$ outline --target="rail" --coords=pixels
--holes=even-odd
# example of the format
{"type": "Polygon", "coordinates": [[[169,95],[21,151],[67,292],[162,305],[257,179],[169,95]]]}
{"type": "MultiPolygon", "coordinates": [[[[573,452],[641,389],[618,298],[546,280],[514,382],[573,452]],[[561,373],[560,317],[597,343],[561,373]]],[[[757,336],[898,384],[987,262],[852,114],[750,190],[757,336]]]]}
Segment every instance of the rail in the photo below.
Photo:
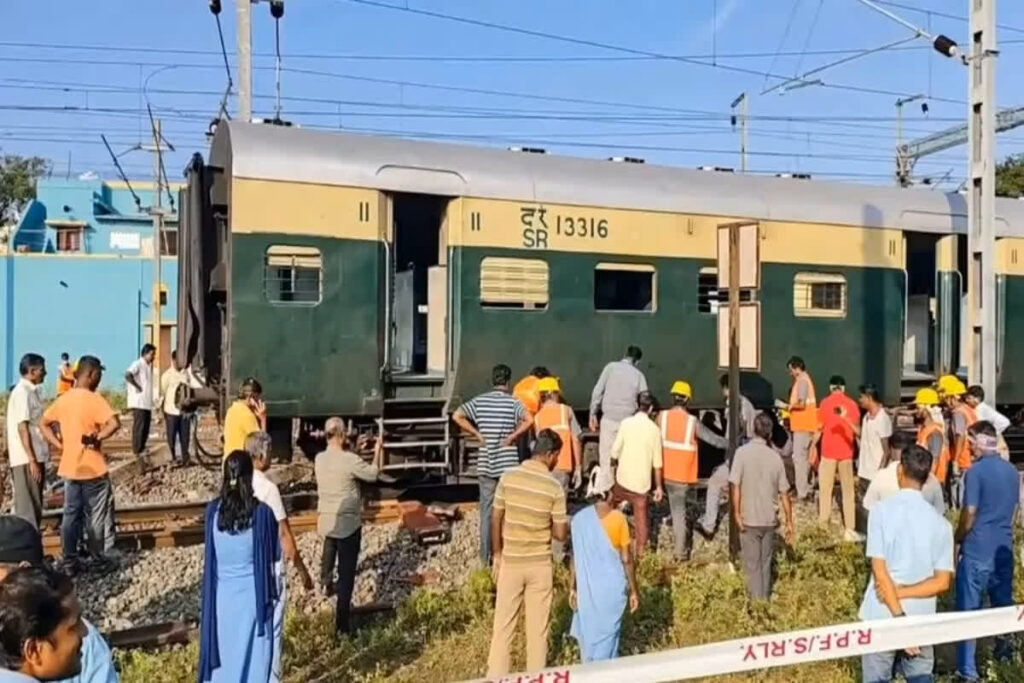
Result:
{"type": "MultiPolygon", "coordinates": [[[[209,500],[183,503],[159,504],[148,504],[119,509],[115,511],[117,529],[115,547],[125,551],[134,551],[202,544],[205,539],[204,516],[209,500]]],[[[282,496],[293,532],[297,534],[315,531],[317,526],[316,494],[303,492],[282,496]]],[[[402,502],[396,499],[369,500],[364,503],[362,514],[363,521],[372,524],[380,524],[398,521],[402,515],[402,502]]],[[[52,510],[43,514],[43,535],[44,553],[55,557],[61,555],[62,548],[59,530],[63,510],[52,510]]]]}

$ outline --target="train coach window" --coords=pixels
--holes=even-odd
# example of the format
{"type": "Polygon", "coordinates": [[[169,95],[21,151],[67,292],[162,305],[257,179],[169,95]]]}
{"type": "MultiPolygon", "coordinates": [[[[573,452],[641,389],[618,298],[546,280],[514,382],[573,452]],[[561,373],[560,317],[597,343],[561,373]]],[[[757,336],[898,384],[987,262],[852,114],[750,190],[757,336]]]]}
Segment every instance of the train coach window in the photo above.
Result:
{"type": "Polygon", "coordinates": [[[717,278],[717,268],[713,267],[702,267],[698,274],[698,313],[717,314],[719,306],[719,294],[717,278]]]}
{"type": "Polygon", "coordinates": [[[535,310],[543,310],[547,308],[549,299],[549,267],[546,261],[538,259],[528,259],[497,257],[486,257],[481,260],[480,269],[480,300],[483,307],[535,310]]]}
{"type": "Polygon", "coordinates": [[[809,273],[796,273],[794,280],[794,313],[795,317],[845,318],[847,309],[847,283],[844,276],[835,274],[809,273]]]}
{"type": "Polygon", "coordinates": [[[613,312],[653,312],[656,308],[656,274],[654,266],[639,264],[609,263],[598,263],[594,273],[594,306],[596,311],[613,312]]]}
{"type": "Polygon", "coordinates": [[[275,245],[267,248],[264,272],[264,289],[267,300],[272,303],[295,305],[316,305],[321,300],[323,263],[321,252],[317,248],[295,246],[275,245]]]}

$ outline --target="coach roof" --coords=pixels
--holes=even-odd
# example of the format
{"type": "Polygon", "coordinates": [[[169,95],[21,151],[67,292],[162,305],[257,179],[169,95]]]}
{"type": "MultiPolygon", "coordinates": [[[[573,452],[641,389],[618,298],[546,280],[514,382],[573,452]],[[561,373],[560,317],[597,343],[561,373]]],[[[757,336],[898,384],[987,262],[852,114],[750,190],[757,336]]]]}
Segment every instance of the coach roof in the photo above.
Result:
{"type": "MultiPolygon", "coordinates": [[[[382,190],[547,203],[815,223],[825,223],[943,233],[966,231],[966,199],[957,193],[747,175],[509,151],[500,149],[247,123],[231,122],[219,126],[211,150],[211,165],[229,166],[233,178],[243,178],[373,188],[382,190]]],[[[997,235],[1024,237],[1024,203],[1013,200],[997,200],[997,235]]]]}

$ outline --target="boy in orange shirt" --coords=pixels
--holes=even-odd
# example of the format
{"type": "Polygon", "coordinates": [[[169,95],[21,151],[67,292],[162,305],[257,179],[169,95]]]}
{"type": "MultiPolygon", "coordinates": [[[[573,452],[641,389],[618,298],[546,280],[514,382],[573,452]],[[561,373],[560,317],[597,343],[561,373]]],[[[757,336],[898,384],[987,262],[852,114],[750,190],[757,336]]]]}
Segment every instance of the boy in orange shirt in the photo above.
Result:
{"type": "Polygon", "coordinates": [[[104,369],[98,358],[85,355],[78,361],[75,386],[57,399],[44,413],[40,425],[44,438],[61,453],[58,475],[65,479],[65,504],[61,531],[64,561],[70,570],[77,570],[80,559],[78,553],[86,508],[89,512],[88,527],[92,554],[103,564],[114,543],[113,493],[109,478],[107,464],[101,449],[103,441],[112,436],[120,427],[119,417],[102,395],[96,392],[104,369]],[[53,431],[54,423],[60,426],[60,437],[53,431]]]}

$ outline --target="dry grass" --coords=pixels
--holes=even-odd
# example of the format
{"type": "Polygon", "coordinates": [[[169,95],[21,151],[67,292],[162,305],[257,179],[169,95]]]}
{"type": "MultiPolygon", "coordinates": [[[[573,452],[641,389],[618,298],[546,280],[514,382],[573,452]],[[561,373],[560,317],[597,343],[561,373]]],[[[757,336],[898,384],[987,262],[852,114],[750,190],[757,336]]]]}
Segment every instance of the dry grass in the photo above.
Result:
{"type": "MultiPolygon", "coordinates": [[[[780,554],[775,596],[770,604],[751,605],[746,597],[743,577],[721,562],[675,569],[660,554],[650,553],[641,561],[641,610],[625,619],[621,648],[625,655],[855,620],[868,575],[861,545],[839,544],[824,530],[813,529],[805,533],[794,549],[780,554]]],[[[328,611],[312,617],[294,616],[288,623],[285,646],[286,682],[296,683],[457,681],[477,677],[484,673],[490,637],[493,587],[487,572],[475,572],[461,589],[445,593],[421,589],[403,604],[394,617],[365,624],[356,637],[337,642],[331,637],[332,616],[328,611]]],[[[196,646],[163,653],[126,655],[122,658],[124,683],[160,683],[195,679],[196,646]]],[[[715,679],[721,681],[779,683],[839,683],[859,680],[859,662],[853,658],[797,667],[773,669],[715,679]]],[[[566,598],[564,570],[556,573],[556,594],[553,607],[549,657],[552,664],[579,662],[578,648],[568,634],[570,614],[566,598]]],[[[988,668],[986,681],[1024,682],[1024,664],[1020,661],[988,668]]],[[[948,674],[952,646],[945,646],[939,650],[939,669],[948,674]]],[[[514,665],[524,665],[521,636],[514,647],[514,665]]],[[[988,656],[985,646],[978,657],[988,656]]]]}

